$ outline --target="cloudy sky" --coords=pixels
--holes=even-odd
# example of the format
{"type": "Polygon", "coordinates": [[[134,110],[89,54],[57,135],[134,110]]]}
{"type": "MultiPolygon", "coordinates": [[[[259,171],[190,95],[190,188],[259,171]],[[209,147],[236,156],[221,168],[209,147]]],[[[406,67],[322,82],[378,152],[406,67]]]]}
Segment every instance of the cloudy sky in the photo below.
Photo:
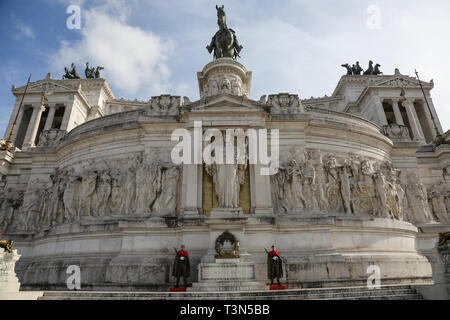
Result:
{"type": "Polygon", "coordinates": [[[359,60],[365,69],[368,59],[381,63],[384,74],[392,74],[397,66],[403,74],[414,75],[414,69],[418,70],[423,81],[435,80],[432,96],[444,130],[450,129],[450,45],[448,34],[450,27],[450,0],[421,1],[309,0],[281,0],[277,1],[255,0],[166,0],[128,1],[72,0],[0,0],[0,38],[2,45],[0,52],[0,133],[4,132],[14,102],[10,85],[25,85],[28,74],[32,73],[32,82],[43,78],[50,71],[55,79],[61,79],[63,68],[75,62],[81,75],[87,60],[92,65],[106,67],[102,73],[118,98],[147,100],[152,96],[166,93],[188,96],[192,101],[199,98],[196,75],[213,57],[204,49],[217,29],[215,4],[225,5],[228,25],[236,31],[239,40],[244,47],[240,60],[253,74],[251,98],[257,99],[264,94],[284,92],[297,93],[303,98],[331,95],[344,70],[339,65],[359,60]],[[66,21],[75,22],[67,11],[72,4],[80,7],[81,29],[69,29],[66,21]]]}

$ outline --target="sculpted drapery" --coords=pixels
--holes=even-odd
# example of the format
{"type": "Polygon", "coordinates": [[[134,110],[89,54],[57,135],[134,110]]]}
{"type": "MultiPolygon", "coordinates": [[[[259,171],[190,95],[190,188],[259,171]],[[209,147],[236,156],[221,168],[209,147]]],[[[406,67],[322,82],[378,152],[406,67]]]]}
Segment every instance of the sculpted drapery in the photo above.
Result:
{"type": "Polygon", "coordinates": [[[56,169],[45,182],[37,180],[30,182],[30,186],[24,193],[8,188],[0,193],[0,228],[9,231],[36,231],[60,224],[76,222],[82,220],[91,220],[128,215],[175,215],[178,207],[178,190],[181,171],[180,167],[152,157],[142,160],[142,156],[134,155],[124,161],[116,160],[99,162],[88,161],[77,170],[73,168],[65,169],[56,169]]]}
{"type": "Polygon", "coordinates": [[[404,174],[404,186],[400,181],[401,171],[394,169],[391,163],[372,160],[361,157],[352,156],[338,160],[332,153],[326,157],[316,150],[305,152],[300,156],[298,150],[291,153],[290,159],[286,160],[281,166],[279,171],[272,179],[273,192],[276,210],[281,213],[298,214],[302,215],[326,213],[334,214],[339,213],[357,215],[371,215],[375,217],[400,220],[406,220],[416,224],[430,223],[437,219],[441,223],[448,224],[448,214],[446,206],[446,185],[434,186],[428,194],[429,202],[427,200],[427,191],[415,172],[404,174]]]}

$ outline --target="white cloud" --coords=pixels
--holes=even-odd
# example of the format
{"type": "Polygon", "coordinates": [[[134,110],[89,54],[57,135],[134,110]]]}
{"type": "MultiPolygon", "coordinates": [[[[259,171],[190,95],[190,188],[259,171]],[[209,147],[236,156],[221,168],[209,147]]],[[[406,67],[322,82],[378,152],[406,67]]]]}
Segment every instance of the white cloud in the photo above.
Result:
{"type": "Polygon", "coordinates": [[[98,7],[87,11],[83,11],[83,26],[81,30],[82,39],[71,43],[66,41],[62,41],[60,50],[50,58],[52,69],[61,72],[65,66],[69,66],[73,61],[78,67],[79,74],[84,73],[85,64],[87,60],[92,65],[100,65],[105,68],[101,73],[116,90],[116,95],[124,95],[141,99],[148,99],[152,95],[167,91],[170,74],[168,63],[169,56],[173,51],[174,45],[172,41],[162,38],[150,31],[127,24],[126,15],[122,14],[119,19],[109,13],[110,8],[98,7]]]}
{"type": "Polygon", "coordinates": [[[353,63],[358,59],[363,68],[367,68],[367,61],[371,59],[382,65],[382,71],[386,74],[393,74],[396,67],[403,73],[414,77],[414,68],[418,69],[422,80],[427,81],[434,77],[436,88],[431,92],[444,132],[450,128],[450,96],[447,91],[450,84],[450,64],[445,63],[450,53],[450,43],[442,40],[449,25],[446,15],[447,11],[434,7],[419,8],[414,7],[407,11],[385,4],[382,8],[382,22],[380,30],[369,30],[366,26],[367,15],[363,10],[351,20],[348,16],[333,16],[334,11],[314,13],[323,24],[312,27],[306,24],[298,23],[294,20],[282,19],[278,16],[262,20],[251,20],[235,27],[240,41],[244,45],[243,62],[246,66],[254,71],[252,83],[252,96],[257,97],[267,93],[286,92],[299,93],[302,98],[316,97],[332,93],[340,77],[346,71],[339,66],[343,63],[353,63]]]}
{"type": "MultiPolygon", "coordinates": [[[[428,81],[433,77],[437,86],[431,93],[444,129],[450,128],[450,96],[447,89],[450,84],[450,64],[445,63],[450,52],[450,43],[443,40],[450,25],[446,14],[450,5],[442,0],[437,6],[412,4],[406,7],[407,1],[380,4],[381,14],[381,30],[369,30],[366,25],[368,15],[366,11],[368,5],[357,1],[341,4],[327,4],[327,10],[323,10],[325,2],[290,1],[280,4],[264,4],[256,10],[256,1],[225,3],[229,25],[236,31],[240,42],[244,47],[240,60],[248,69],[253,71],[252,98],[258,99],[261,94],[281,92],[299,93],[302,98],[331,94],[344,70],[339,66],[343,63],[354,63],[357,59],[365,69],[369,58],[381,64],[384,74],[392,74],[397,66],[403,74],[413,75],[414,67],[418,69],[423,80],[428,81]]],[[[209,59],[204,47],[216,30],[215,5],[199,0],[190,0],[186,6],[181,7],[169,2],[125,2],[118,0],[111,2],[93,0],[97,10],[82,11],[83,19],[82,40],[76,43],[65,43],[57,54],[54,64],[59,72],[74,60],[84,71],[84,63],[101,64],[107,68],[102,73],[114,87],[116,95],[125,95],[130,98],[146,99],[155,94],[168,93],[198,97],[195,75],[209,59]],[[149,13],[153,14],[150,25],[158,27],[176,41],[179,50],[174,52],[174,41],[169,41],[151,32],[129,25],[127,20],[147,25],[146,17],[149,13]],[[178,74],[170,79],[170,68],[178,74]]]]}
{"type": "Polygon", "coordinates": [[[35,38],[34,32],[32,27],[24,23],[21,19],[15,18],[15,16],[13,16],[14,22],[15,22],[15,26],[18,30],[20,33],[20,35],[22,35],[32,39],[36,39],[35,38]]]}
{"type": "Polygon", "coordinates": [[[22,24],[18,26],[22,33],[26,36],[30,38],[34,39],[35,37],[33,30],[30,26],[23,24],[22,24]]]}

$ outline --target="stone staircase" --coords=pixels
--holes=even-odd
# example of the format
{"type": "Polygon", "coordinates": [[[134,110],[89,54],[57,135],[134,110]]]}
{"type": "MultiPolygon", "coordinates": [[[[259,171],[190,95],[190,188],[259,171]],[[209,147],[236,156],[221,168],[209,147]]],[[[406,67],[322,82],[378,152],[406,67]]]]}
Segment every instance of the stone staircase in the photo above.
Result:
{"type": "Polygon", "coordinates": [[[291,289],[279,291],[251,291],[229,292],[111,292],[89,291],[46,291],[38,300],[423,300],[423,297],[417,293],[415,289],[408,285],[384,286],[379,289],[370,290],[365,287],[320,288],[318,289],[291,289]]]}

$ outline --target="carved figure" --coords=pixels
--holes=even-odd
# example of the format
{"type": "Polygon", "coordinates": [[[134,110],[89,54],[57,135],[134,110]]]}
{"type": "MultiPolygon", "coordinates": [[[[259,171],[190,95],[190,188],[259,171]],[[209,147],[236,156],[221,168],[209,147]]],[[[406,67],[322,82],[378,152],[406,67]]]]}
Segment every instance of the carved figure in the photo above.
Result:
{"type": "Polygon", "coordinates": [[[409,205],[410,221],[420,224],[433,222],[433,218],[429,209],[426,189],[420,181],[418,176],[416,172],[412,172],[407,176],[408,180],[408,183],[406,187],[406,193],[409,205]]]}
{"type": "Polygon", "coordinates": [[[211,165],[205,165],[206,172],[213,177],[213,182],[215,187],[215,191],[219,201],[219,208],[239,208],[239,201],[240,185],[243,185],[245,181],[245,170],[247,166],[247,160],[245,160],[245,164],[238,164],[235,158],[234,164],[220,164],[214,163],[211,165]]]}

